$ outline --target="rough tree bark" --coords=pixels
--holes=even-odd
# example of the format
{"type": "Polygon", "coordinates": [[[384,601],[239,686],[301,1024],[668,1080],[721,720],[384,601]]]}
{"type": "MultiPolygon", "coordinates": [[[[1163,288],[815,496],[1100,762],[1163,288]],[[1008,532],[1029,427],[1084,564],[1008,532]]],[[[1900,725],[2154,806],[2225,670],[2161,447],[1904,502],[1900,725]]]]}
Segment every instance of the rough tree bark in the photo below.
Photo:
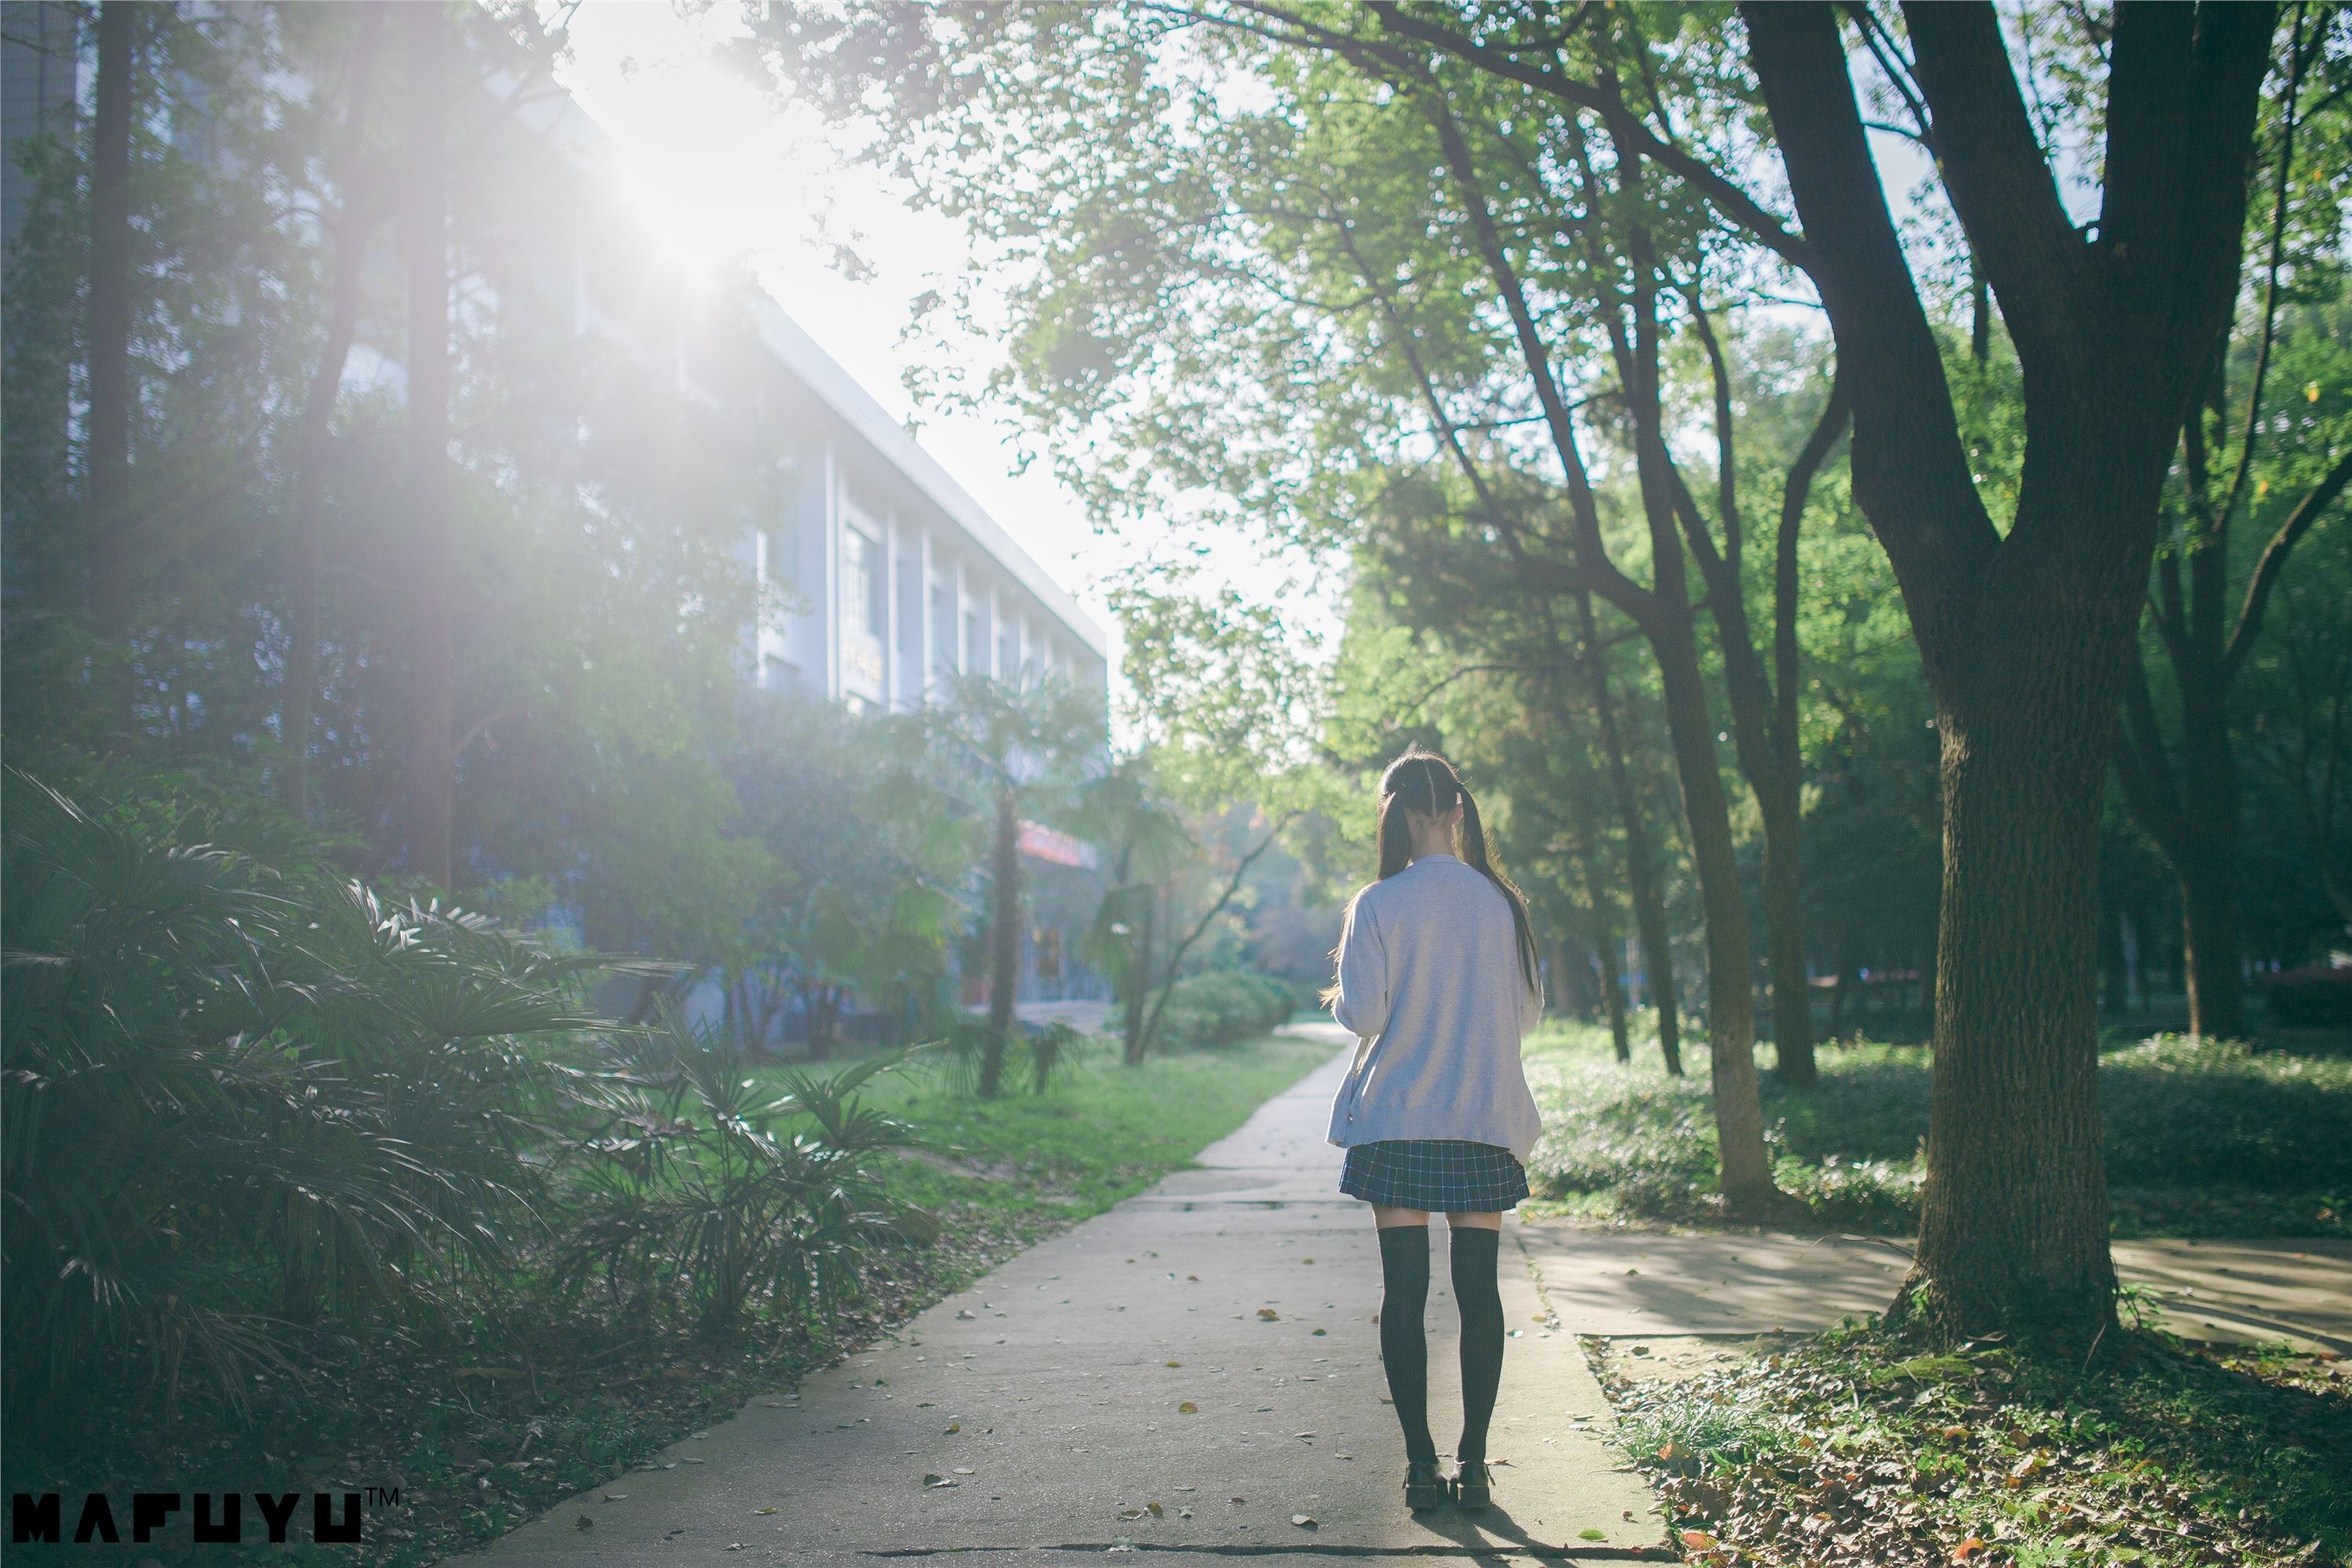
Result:
{"type": "Polygon", "coordinates": [[[410,536],[407,621],[410,655],[407,741],[407,868],[445,889],[451,885],[454,702],[452,542],[449,472],[449,274],[446,238],[446,18],[440,0],[418,0],[404,8],[410,100],[408,163],[404,216],[408,301],[407,386],[410,536]]]}
{"type": "Polygon", "coordinates": [[[2111,47],[2103,208],[2094,239],[2070,223],[2025,110],[1990,5],[1907,5],[1916,82],[1936,123],[1945,184],[2018,347],[2026,395],[2027,450],[2017,514],[2006,536],[1996,530],[1971,482],[1940,361],[1872,163],[1833,10],[1828,5],[1747,4],[1740,10],[1804,235],[1801,254],[1820,289],[1853,392],[1854,495],[1893,561],[1938,706],[1945,831],[1928,1163],[1919,1247],[1902,1303],[1947,1333],[2037,1329],[2089,1338],[2114,1320],[2097,1101],[2095,811],[2152,553],[2158,495],[2197,381],[2226,324],[2235,288],[2254,105],[2273,19],[2268,5],[2120,5],[2111,47]]]}

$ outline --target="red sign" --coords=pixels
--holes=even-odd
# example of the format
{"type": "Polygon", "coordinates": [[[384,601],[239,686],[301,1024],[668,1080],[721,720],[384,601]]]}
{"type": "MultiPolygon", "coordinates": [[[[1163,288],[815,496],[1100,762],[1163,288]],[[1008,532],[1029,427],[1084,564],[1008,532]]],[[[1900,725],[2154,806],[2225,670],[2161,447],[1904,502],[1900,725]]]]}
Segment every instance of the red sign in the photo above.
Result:
{"type": "Polygon", "coordinates": [[[1076,868],[1087,866],[1092,861],[1086,847],[1074,837],[1025,820],[1020,825],[1016,843],[1019,853],[1050,863],[1076,868]]]}

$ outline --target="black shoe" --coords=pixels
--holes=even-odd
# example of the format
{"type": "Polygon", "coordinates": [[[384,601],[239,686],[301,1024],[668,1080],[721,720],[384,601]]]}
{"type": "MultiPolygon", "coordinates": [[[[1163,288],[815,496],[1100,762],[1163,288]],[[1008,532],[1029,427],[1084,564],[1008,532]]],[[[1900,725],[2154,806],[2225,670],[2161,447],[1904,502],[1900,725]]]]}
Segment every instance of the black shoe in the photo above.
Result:
{"type": "Polygon", "coordinates": [[[1492,1500],[1491,1476],[1487,1467],[1482,1460],[1461,1464],[1450,1486],[1456,1505],[1465,1509],[1477,1510],[1488,1507],[1492,1500]]]}
{"type": "Polygon", "coordinates": [[[1440,1476],[1436,1461],[1433,1459],[1410,1461],[1404,1489],[1408,1510],[1417,1512],[1435,1509],[1445,1500],[1448,1490],[1447,1484],[1440,1476]]]}

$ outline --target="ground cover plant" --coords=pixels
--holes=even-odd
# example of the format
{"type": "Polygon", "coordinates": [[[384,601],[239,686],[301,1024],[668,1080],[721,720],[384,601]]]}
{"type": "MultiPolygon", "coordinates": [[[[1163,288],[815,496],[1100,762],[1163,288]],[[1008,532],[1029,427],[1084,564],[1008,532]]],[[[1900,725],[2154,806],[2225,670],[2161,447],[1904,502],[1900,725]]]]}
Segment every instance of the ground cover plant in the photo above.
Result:
{"type": "MultiPolygon", "coordinates": [[[[2114,1230],[2117,1236],[2352,1236],[2352,1059],[2254,1051],[2242,1045],[2161,1036],[2103,1054],[2100,1088],[2114,1230]]],[[[1711,1181],[1716,1161],[1706,1076],[1667,1077],[1651,1047],[1629,1066],[1615,1063],[1605,1029],[1570,1023],[1549,1026],[1528,1043],[1528,1073],[1550,1130],[1529,1163],[1537,1212],[1628,1222],[1706,1223],[1720,1216],[1711,1181]]],[[[1894,1235],[1915,1229],[1927,1121],[1928,1066],[1926,1047],[1863,1044],[1822,1050],[1817,1088],[1799,1093],[1765,1080],[1767,1141],[1792,1223],[1894,1235]]]]}
{"type": "MultiPolygon", "coordinates": [[[[877,1338],[1028,1246],[1140,1190],[1237,1126],[1260,1104],[1328,1058],[1324,1045],[1268,1035],[1218,1052],[1159,1056],[1132,1069],[1118,1064],[1116,1043],[1087,1037],[1070,1072],[1046,1093],[975,1102],[918,1056],[866,1078],[881,1056],[856,1058],[824,1078],[767,1065],[750,1070],[756,1098],[773,1100],[863,1076],[847,1113],[892,1121],[896,1152],[860,1167],[897,1205],[934,1216],[927,1244],[867,1258],[856,1285],[825,1313],[749,1311],[724,1335],[699,1331],[695,1311],[647,1314],[642,1297],[593,1287],[566,1293],[559,1280],[576,1258],[553,1238],[526,1250],[503,1284],[438,1323],[322,1324],[305,1343],[306,1361],[331,1376],[263,1375],[251,1385],[242,1416],[191,1398],[165,1418],[128,1419],[127,1402],[105,1401],[93,1427],[136,1437],[29,1452],[12,1430],[8,1486],[127,1490],[140,1476],[169,1475],[195,1489],[215,1477],[299,1476],[302,1487],[400,1485],[402,1507],[370,1511],[363,1563],[419,1564],[494,1538],[588,1487],[610,1480],[674,1443],[877,1338]]],[[[814,1134],[814,1117],[783,1115],[772,1124],[779,1137],[814,1134]]]]}
{"type": "Polygon", "coordinates": [[[1674,1540],[1689,1563],[1895,1568],[1958,1563],[2039,1567],[2340,1564],[2352,1540],[2352,1384],[2339,1362],[2272,1350],[2217,1351],[2134,1330],[2105,1336],[2090,1355],[2041,1355],[1988,1341],[1930,1355],[1903,1338],[1853,1324],[1810,1342],[1756,1345],[1747,1356],[1685,1380],[1643,1377],[1626,1343],[1604,1348],[1624,1449],[1662,1488],[1674,1540]]]}
{"type": "Polygon", "coordinates": [[[13,1491],[245,1490],[399,1489],[398,1505],[370,1509],[362,1562],[425,1563],[491,1537],[877,1335],[1041,1236],[1096,1212],[1180,1165],[1328,1055],[1325,1047],[1280,1038],[1100,1071],[1114,1047],[1064,1033],[1041,1091],[982,1105],[960,1091],[944,1052],[920,1050],[753,1071],[740,1040],[670,1012],[625,1029],[583,1010],[584,982],[607,963],[433,904],[399,904],[329,873],[323,841],[263,805],[220,797],[184,777],[83,775],[68,794],[12,772],[6,798],[5,1076],[7,1415],[0,1477],[13,1491]]]}

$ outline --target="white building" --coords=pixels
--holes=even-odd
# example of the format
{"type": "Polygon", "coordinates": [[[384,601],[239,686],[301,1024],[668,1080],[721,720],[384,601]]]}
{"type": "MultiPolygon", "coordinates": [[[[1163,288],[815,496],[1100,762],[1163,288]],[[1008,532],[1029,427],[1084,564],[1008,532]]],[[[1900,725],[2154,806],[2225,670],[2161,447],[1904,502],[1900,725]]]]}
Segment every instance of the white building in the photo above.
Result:
{"type": "Polygon", "coordinates": [[[675,362],[682,388],[711,403],[749,395],[770,404],[775,423],[790,431],[798,489],[780,516],[746,543],[761,581],[778,586],[794,606],[782,625],[757,628],[746,651],[749,679],[761,689],[806,689],[862,710],[902,710],[920,704],[942,676],[976,672],[1008,683],[1051,675],[1108,694],[1108,658],[1103,628],[775,300],[761,294],[746,301],[755,342],[749,364],[743,344],[698,334],[674,312],[643,310],[646,272],[659,264],[632,250],[650,237],[620,232],[615,204],[596,185],[608,164],[608,138],[568,96],[492,84],[514,93],[516,130],[558,153],[577,185],[537,219],[549,268],[569,272],[547,290],[572,294],[574,328],[632,342],[650,363],[675,362]]]}

